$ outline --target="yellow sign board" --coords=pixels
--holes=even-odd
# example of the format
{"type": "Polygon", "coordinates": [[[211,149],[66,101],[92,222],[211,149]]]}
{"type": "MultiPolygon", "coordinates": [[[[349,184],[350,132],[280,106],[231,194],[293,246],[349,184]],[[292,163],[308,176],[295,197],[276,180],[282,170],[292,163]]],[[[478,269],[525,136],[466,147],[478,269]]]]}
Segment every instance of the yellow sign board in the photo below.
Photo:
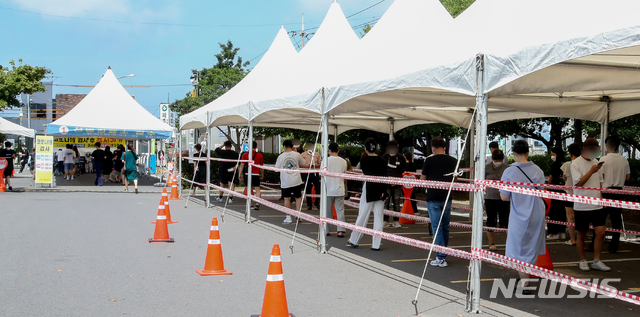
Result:
{"type": "Polygon", "coordinates": [[[126,140],[124,139],[104,137],[66,137],[62,138],[54,138],[54,147],[59,148],[65,148],[66,144],[70,144],[79,148],[94,148],[96,142],[100,142],[102,148],[109,146],[112,148],[116,148],[119,144],[120,145],[126,146],[126,140]]]}
{"type": "Polygon", "coordinates": [[[53,155],[54,141],[52,136],[36,136],[36,140],[35,146],[36,150],[35,165],[36,163],[35,171],[36,175],[35,182],[38,183],[44,183],[51,184],[53,176],[53,155]]]}

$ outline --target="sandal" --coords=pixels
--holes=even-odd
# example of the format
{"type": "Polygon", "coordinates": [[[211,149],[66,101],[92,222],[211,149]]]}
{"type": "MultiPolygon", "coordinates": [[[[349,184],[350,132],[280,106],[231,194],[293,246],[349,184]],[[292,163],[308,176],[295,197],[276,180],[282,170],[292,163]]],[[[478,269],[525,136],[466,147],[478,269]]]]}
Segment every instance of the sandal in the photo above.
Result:
{"type": "Polygon", "coordinates": [[[135,188],[135,193],[138,194],[138,188],[135,188]]]}
{"type": "Polygon", "coordinates": [[[124,192],[128,192],[128,189],[125,189],[124,192]]]}
{"type": "Polygon", "coordinates": [[[346,232],[343,231],[339,231],[337,234],[337,235],[339,238],[343,238],[344,237],[344,233],[346,232]]]}
{"type": "Polygon", "coordinates": [[[497,248],[495,244],[490,244],[489,249],[491,251],[497,251],[497,248]]]}

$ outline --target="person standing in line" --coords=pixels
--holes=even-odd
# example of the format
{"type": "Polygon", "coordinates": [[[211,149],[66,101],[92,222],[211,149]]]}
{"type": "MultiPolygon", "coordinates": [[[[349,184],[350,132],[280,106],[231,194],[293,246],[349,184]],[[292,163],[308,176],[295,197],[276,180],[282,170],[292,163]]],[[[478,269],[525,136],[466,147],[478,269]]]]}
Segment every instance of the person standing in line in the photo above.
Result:
{"type": "Polygon", "coordinates": [[[100,148],[102,143],[96,141],[95,145],[96,149],[92,152],[91,157],[93,160],[93,167],[95,171],[96,176],[95,185],[98,186],[103,186],[102,176],[102,172],[104,164],[106,157],[105,151],[100,148]]]}
{"type": "MultiPolygon", "coordinates": [[[[510,211],[505,256],[530,264],[535,264],[539,256],[546,253],[546,245],[544,223],[545,225],[545,204],[542,198],[524,194],[515,193],[500,189],[501,200],[510,202],[510,211]]],[[[536,165],[528,160],[529,156],[529,144],[523,140],[516,140],[513,145],[512,150],[515,162],[508,168],[504,172],[501,179],[503,181],[544,184],[545,180],[544,172],[536,165]]],[[[519,279],[517,287],[528,287],[528,273],[519,272],[519,279]]],[[[530,294],[530,291],[522,289],[522,294],[530,294]]]]}
{"type": "MultiPolygon", "coordinates": [[[[561,168],[565,161],[565,153],[561,147],[556,147],[551,150],[551,158],[553,162],[550,169],[550,175],[548,180],[548,184],[553,185],[565,185],[561,168]]],[[[566,216],[565,203],[562,201],[553,199],[555,200],[551,200],[551,204],[548,216],[549,220],[564,222],[566,221],[566,216]]],[[[548,232],[547,239],[566,239],[566,225],[552,224],[547,224],[548,232]]],[[[552,192],[564,192],[561,190],[547,189],[552,192]]]]}
{"type": "MultiPolygon", "coordinates": [[[[608,154],[599,160],[604,163],[601,170],[603,174],[603,188],[618,189],[623,189],[625,182],[630,180],[630,169],[629,162],[621,155],[617,151],[620,145],[620,141],[619,137],[614,135],[606,138],[605,144],[608,154]]],[[[609,214],[613,229],[622,229],[622,212],[621,208],[615,207],[607,207],[606,210],[609,214]]],[[[611,240],[608,247],[610,253],[615,253],[618,251],[620,236],[619,232],[613,232],[611,240]]],[[[619,194],[603,193],[603,198],[618,200],[623,200],[624,196],[619,194]]]]}
{"type": "MultiPolygon", "coordinates": [[[[326,177],[327,203],[323,216],[327,218],[332,218],[333,207],[335,206],[337,220],[345,222],[344,207],[344,201],[346,190],[344,181],[339,178],[326,177]]],[[[343,174],[347,172],[347,164],[345,160],[338,156],[339,148],[338,143],[331,143],[328,148],[329,156],[327,159],[327,172],[338,173],[343,174]]],[[[337,234],[341,239],[347,231],[341,227],[337,227],[337,234]]],[[[328,225],[325,225],[325,231],[328,237],[329,234],[328,225]]]]}
{"type": "MultiPolygon", "coordinates": [[[[313,202],[313,198],[308,196],[312,194],[313,186],[316,190],[316,194],[319,194],[320,190],[320,178],[318,173],[305,173],[301,175],[302,180],[306,185],[306,194],[307,210],[312,210],[313,202]]],[[[305,151],[301,153],[302,156],[306,163],[306,165],[310,165],[312,169],[320,168],[321,164],[320,155],[319,153],[314,151],[315,149],[315,142],[307,142],[305,147],[305,151]]],[[[318,210],[320,209],[320,198],[315,198],[315,205],[318,210]]]]}
{"type": "Polygon", "coordinates": [[[111,176],[110,174],[110,181],[112,177],[114,177],[113,178],[112,182],[121,183],[122,181],[122,177],[121,177],[123,165],[123,161],[124,147],[120,144],[119,146],[118,144],[116,149],[113,153],[113,172],[111,176]]]}
{"type": "MultiPolygon", "coordinates": [[[[566,162],[562,165],[561,169],[563,173],[563,179],[567,186],[573,186],[573,179],[571,173],[571,165],[574,160],[578,158],[581,154],[581,147],[577,143],[573,143],[567,148],[571,158],[571,161],[566,162]]],[[[566,201],[565,204],[566,218],[568,223],[575,223],[574,202],[566,201]]],[[[575,226],[568,226],[569,236],[570,234],[570,239],[565,242],[565,245],[571,246],[576,245],[576,237],[575,226]]],[[[565,192],[570,195],[573,195],[573,190],[569,189],[565,190],[565,192]]]]}
{"type": "Polygon", "coordinates": [[[124,162],[123,168],[124,174],[125,192],[128,192],[128,186],[130,181],[134,182],[135,189],[135,193],[138,194],[138,179],[137,166],[136,162],[138,158],[134,148],[133,144],[128,144],[126,153],[124,153],[122,161],[124,162]]]}
{"type": "Polygon", "coordinates": [[[56,153],[56,164],[57,174],[61,176],[64,175],[64,154],[62,149],[58,149],[58,150],[56,153]]]}
{"type": "Polygon", "coordinates": [[[72,148],[75,154],[74,161],[74,169],[72,174],[76,177],[77,177],[80,175],[79,162],[80,154],[78,149],[77,146],[74,145],[72,148]]]}
{"type": "MultiPolygon", "coordinates": [[[[364,182],[361,199],[360,199],[358,216],[355,225],[366,228],[372,209],[374,214],[374,220],[373,229],[377,231],[383,231],[383,221],[384,201],[388,196],[386,184],[373,182],[364,182]]],[[[377,143],[374,138],[369,138],[364,142],[365,152],[368,154],[360,159],[360,166],[364,175],[379,176],[387,176],[386,162],[379,156],[375,153],[377,149],[377,143]]],[[[348,246],[355,248],[359,247],[359,241],[363,234],[357,231],[352,231],[351,235],[347,243],[348,246]]],[[[373,237],[371,250],[380,251],[381,237],[373,237]]]]}
{"type": "Polygon", "coordinates": [[[70,144],[66,144],[66,148],[63,152],[64,156],[64,166],[65,180],[73,180],[74,178],[73,172],[74,170],[74,159],[76,155],[74,151],[72,149],[72,145],[70,144]]]}
{"type": "Polygon", "coordinates": [[[4,174],[6,189],[7,187],[12,192],[12,188],[10,180],[12,174],[14,170],[14,161],[16,157],[16,153],[14,149],[11,148],[12,144],[9,140],[4,143],[5,147],[3,150],[0,150],[0,158],[3,158],[7,160],[7,166],[4,170],[4,174]]]}
{"type": "Polygon", "coordinates": [[[112,151],[111,150],[110,146],[106,146],[105,149],[105,158],[103,171],[103,175],[107,178],[109,182],[113,182],[111,179],[111,175],[113,171],[113,161],[114,155],[112,151]]]}
{"type": "MultiPolygon", "coordinates": [[[[431,188],[427,190],[427,208],[431,222],[432,230],[434,233],[433,243],[437,245],[448,246],[451,205],[451,196],[447,201],[448,190],[443,190],[431,188]]],[[[441,137],[434,137],[431,141],[431,147],[433,155],[426,158],[423,166],[421,179],[425,180],[447,182],[451,182],[455,179],[452,174],[456,170],[457,160],[445,153],[446,143],[441,137]]],[[[442,253],[437,253],[437,258],[429,264],[433,266],[440,267],[448,267],[446,260],[447,255],[442,253]]]]}
{"type": "Polygon", "coordinates": [[[21,151],[19,155],[20,157],[20,161],[21,167],[19,173],[21,173],[23,172],[25,167],[29,160],[29,152],[25,144],[22,144],[21,149],[21,151]]]}
{"type": "MultiPolygon", "coordinates": [[[[487,217],[486,226],[489,227],[508,228],[510,207],[508,202],[502,200],[498,189],[487,187],[484,198],[487,217]]],[[[504,163],[504,153],[500,150],[494,150],[492,154],[492,161],[486,164],[485,169],[485,180],[501,180],[505,170],[510,166],[504,163]]],[[[489,251],[496,251],[497,248],[494,242],[494,235],[493,231],[489,230],[487,232],[487,237],[489,241],[489,251]]]]}
{"type": "MultiPolygon", "coordinates": [[[[280,172],[281,187],[284,200],[284,207],[291,209],[291,198],[295,198],[296,210],[299,211],[302,203],[302,197],[303,183],[299,172],[280,172]]],[[[284,152],[279,155],[276,162],[275,167],[279,169],[298,170],[301,168],[308,168],[309,166],[299,153],[293,150],[293,143],[290,139],[283,142],[284,152]]],[[[283,223],[288,224],[292,223],[291,215],[287,215],[283,223]]]]}
{"type": "MultiPolygon", "coordinates": [[[[251,177],[251,184],[254,191],[255,196],[259,198],[261,197],[261,182],[264,177],[264,170],[254,166],[252,166],[251,177]]],[[[262,154],[258,151],[257,146],[257,142],[253,141],[252,159],[255,165],[264,165],[264,159],[262,154]]],[[[248,186],[248,168],[245,172],[245,163],[241,163],[238,172],[239,180],[242,181],[244,176],[245,186],[249,187],[248,186]]],[[[242,154],[241,160],[249,160],[248,152],[242,154]]],[[[256,202],[252,209],[253,210],[259,210],[260,204],[256,202]]]]}
{"type": "MultiPolygon", "coordinates": [[[[413,160],[413,153],[406,151],[403,155],[406,162],[406,172],[410,172],[415,173],[417,172],[417,168],[414,163],[413,160]]],[[[410,198],[412,199],[411,202],[413,210],[415,215],[420,215],[420,214],[417,208],[416,194],[416,190],[414,187],[414,190],[412,190],[410,198]]]]}
{"type": "MultiPolygon", "coordinates": [[[[234,187],[233,178],[236,167],[236,162],[219,162],[219,172],[220,186],[223,188],[227,188],[233,191],[234,187]]],[[[222,159],[233,160],[238,160],[238,153],[232,150],[232,143],[229,141],[225,141],[224,144],[214,150],[217,156],[222,159]]],[[[224,192],[220,191],[219,196],[215,199],[219,202],[223,202],[223,193],[224,192]]],[[[233,203],[233,195],[229,195],[228,203],[233,203]]]]}
{"type": "MultiPolygon", "coordinates": [[[[601,253],[604,240],[607,211],[602,206],[575,202],[574,206],[575,214],[575,225],[578,232],[576,245],[580,259],[579,268],[584,271],[590,270],[585,255],[585,241],[590,224],[595,228],[594,247],[594,259],[592,263],[591,268],[602,271],[608,271],[612,270],[600,260],[601,253]]],[[[587,138],[583,144],[582,151],[582,155],[572,162],[571,166],[571,170],[574,186],[579,187],[602,188],[603,178],[601,170],[603,163],[599,163],[596,158],[599,152],[599,144],[597,140],[593,138],[587,138]]],[[[602,198],[602,191],[592,190],[574,189],[574,195],[598,198],[602,198]]]]}
{"type": "MultiPolygon", "coordinates": [[[[206,160],[193,160],[193,169],[195,174],[194,181],[196,183],[204,184],[208,182],[206,177],[207,171],[206,172],[207,167],[206,160]]],[[[207,158],[207,156],[203,151],[202,153],[202,148],[201,144],[195,144],[194,148],[196,152],[191,156],[197,158],[207,158]]],[[[193,184],[193,188],[191,196],[195,198],[195,194],[197,187],[205,189],[202,185],[193,184]]]]}
{"type": "MultiPolygon", "coordinates": [[[[386,152],[382,157],[382,158],[386,163],[387,176],[401,178],[406,170],[406,160],[403,156],[398,155],[399,149],[398,141],[392,140],[387,143],[386,152]]],[[[390,198],[384,203],[386,209],[390,209],[393,203],[393,211],[399,212],[401,210],[400,203],[403,196],[402,185],[390,184],[392,185],[387,185],[387,190],[390,198]]],[[[393,216],[384,215],[384,220],[383,225],[387,227],[396,228],[402,227],[396,218],[395,221],[393,216]]]]}
{"type": "Polygon", "coordinates": [[[29,166],[31,174],[35,174],[35,158],[36,154],[35,147],[33,147],[31,153],[29,157],[29,166]]]}
{"type": "MultiPolygon", "coordinates": [[[[347,148],[347,150],[340,149],[342,150],[339,150],[338,155],[346,161],[347,167],[347,171],[352,173],[353,169],[352,164],[350,160],[350,152],[347,148]]],[[[349,183],[347,179],[344,179],[345,196],[345,200],[348,200],[350,196],[349,189],[348,185],[349,183]]]]}
{"type": "MultiPolygon", "coordinates": [[[[494,142],[490,142],[489,145],[490,152],[492,153],[496,150],[499,150],[499,146],[498,142],[492,141],[494,142]]],[[[508,157],[505,154],[504,156],[503,163],[504,165],[508,165],[509,163],[508,157]]]]}

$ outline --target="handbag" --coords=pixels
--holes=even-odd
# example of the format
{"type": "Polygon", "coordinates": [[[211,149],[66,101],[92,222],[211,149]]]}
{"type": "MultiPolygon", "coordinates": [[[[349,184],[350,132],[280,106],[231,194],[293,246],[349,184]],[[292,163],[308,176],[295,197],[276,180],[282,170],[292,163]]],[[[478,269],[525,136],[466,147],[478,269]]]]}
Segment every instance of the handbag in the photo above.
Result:
{"type": "MultiPolygon", "coordinates": [[[[551,202],[550,199],[540,197],[543,201],[545,208],[546,214],[549,211],[551,202]]],[[[525,173],[523,169],[518,166],[516,166],[525,176],[529,181],[530,183],[534,183],[530,177],[525,173]]],[[[542,190],[536,186],[533,187],[537,189],[540,190],[542,190]]]]}

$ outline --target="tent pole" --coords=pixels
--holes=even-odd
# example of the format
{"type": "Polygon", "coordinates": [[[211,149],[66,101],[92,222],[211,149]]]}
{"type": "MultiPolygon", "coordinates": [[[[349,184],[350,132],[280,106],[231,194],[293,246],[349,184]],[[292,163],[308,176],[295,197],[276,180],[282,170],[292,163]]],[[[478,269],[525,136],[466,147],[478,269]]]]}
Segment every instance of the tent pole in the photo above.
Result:
{"type": "MultiPolygon", "coordinates": [[[[321,162],[321,170],[323,170],[327,167],[329,135],[328,132],[328,116],[325,112],[322,117],[321,162]]],[[[322,175],[321,180],[320,214],[327,218],[331,218],[331,214],[327,212],[327,189],[326,185],[327,183],[326,176],[322,175]]],[[[321,224],[319,229],[320,253],[327,253],[326,242],[326,233],[329,232],[329,226],[321,224]]],[[[324,113],[325,102],[324,87],[322,90],[322,103],[321,107],[324,113]]]]}
{"type": "Polygon", "coordinates": [[[334,142],[337,143],[338,135],[338,125],[334,125],[334,142]]]}
{"type": "Polygon", "coordinates": [[[211,127],[207,125],[207,147],[206,145],[207,156],[206,169],[207,167],[206,176],[206,181],[205,196],[206,204],[207,208],[210,208],[211,204],[210,203],[210,188],[209,186],[211,177],[210,166],[211,162],[210,157],[211,159],[211,127]]]}
{"type": "MultiPolygon", "coordinates": [[[[482,181],[485,179],[485,168],[486,158],[485,151],[487,144],[487,101],[488,97],[484,90],[484,79],[485,75],[484,64],[484,54],[478,54],[476,58],[477,77],[476,114],[476,136],[478,141],[474,154],[476,155],[475,166],[475,179],[482,181]]],[[[471,300],[467,304],[467,309],[472,313],[480,313],[480,294],[481,286],[480,282],[481,270],[481,260],[472,260],[470,266],[471,273],[470,284],[470,294],[466,297],[471,300]]],[[[478,249],[482,249],[483,202],[484,192],[479,191],[475,193],[475,198],[473,207],[472,234],[472,247],[478,249]]]]}
{"type": "Polygon", "coordinates": [[[394,119],[390,117],[389,119],[388,117],[390,131],[389,134],[389,141],[393,141],[394,139],[394,119]]]}
{"type": "MultiPolygon", "coordinates": [[[[473,165],[475,158],[476,142],[475,144],[476,134],[476,123],[475,121],[478,116],[474,116],[470,119],[474,122],[470,129],[469,134],[466,145],[465,143],[465,149],[468,145],[469,167],[473,167],[473,165]]],[[[473,207],[474,202],[474,198],[475,193],[473,192],[469,192],[469,206],[473,207]]],[[[474,179],[475,174],[473,171],[469,173],[469,178],[474,179]]],[[[473,211],[469,211],[469,219],[471,220],[473,217],[473,211]]]]}
{"type": "Polygon", "coordinates": [[[609,135],[609,130],[610,108],[610,102],[609,98],[607,98],[606,109],[606,114],[604,119],[602,123],[601,124],[601,148],[602,156],[606,155],[607,153],[605,143],[606,139],[609,135]]]}
{"type": "MultiPolygon", "coordinates": [[[[177,151],[176,155],[173,156],[177,157],[177,161],[178,169],[177,173],[174,169],[174,174],[180,174],[181,176],[182,170],[182,152],[183,140],[182,142],[183,131],[180,131],[179,136],[178,134],[177,151]]],[[[177,179],[179,197],[182,198],[182,181],[181,179],[177,179]]]]}
{"type": "MultiPolygon", "coordinates": [[[[248,126],[248,144],[249,148],[248,155],[248,160],[253,160],[252,154],[253,150],[253,122],[251,119],[248,126]]],[[[252,185],[252,178],[253,174],[252,172],[253,164],[249,161],[247,172],[247,196],[251,197],[253,183],[252,185]]],[[[252,202],[249,198],[246,201],[246,217],[245,221],[248,223],[251,223],[251,206],[252,202]]]]}

